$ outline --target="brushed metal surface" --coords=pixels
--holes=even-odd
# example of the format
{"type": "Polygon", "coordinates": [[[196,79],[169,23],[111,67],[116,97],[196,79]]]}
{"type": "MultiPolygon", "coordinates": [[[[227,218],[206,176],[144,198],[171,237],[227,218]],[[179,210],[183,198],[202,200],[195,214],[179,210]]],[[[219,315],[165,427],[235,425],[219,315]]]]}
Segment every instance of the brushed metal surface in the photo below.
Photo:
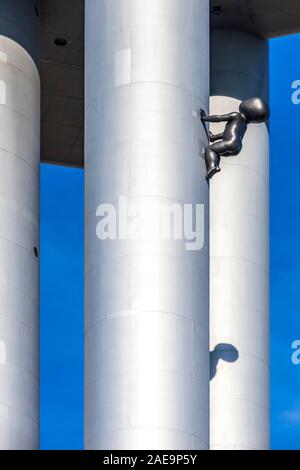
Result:
{"type": "Polygon", "coordinates": [[[142,240],[117,240],[99,241],[96,237],[96,207],[102,203],[117,204],[119,196],[126,196],[129,202],[137,202],[143,205],[150,234],[153,229],[151,214],[147,215],[147,203],[204,203],[208,222],[208,188],[205,178],[205,164],[200,155],[206,142],[203,128],[197,117],[197,111],[203,105],[207,110],[209,90],[209,33],[208,2],[187,0],[103,1],[87,0],[86,5],[86,116],[85,137],[86,145],[85,166],[86,198],[85,335],[85,448],[91,449],[208,449],[209,418],[208,271],[208,223],[205,227],[205,248],[196,252],[185,251],[183,241],[142,240]]]}
{"type": "MultiPolygon", "coordinates": [[[[83,64],[84,34],[84,0],[40,0],[41,55],[42,95],[42,148],[41,157],[44,162],[84,168],[83,131],[84,112],[83,95],[84,68],[83,64]],[[54,43],[54,39],[61,36],[65,37],[68,41],[67,47],[57,47],[54,43]]],[[[210,19],[211,29],[227,29],[247,31],[251,34],[266,38],[282,36],[300,31],[300,5],[298,0],[222,0],[210,0],[210,19]]],[[[98,31],[100,36],[105,19],[99,19],[98,31]]],[[[184,66],[177,71],[178,76],[185,73],[184,66]]],[[[149,72],[149,67],[144,64],[145,70],[149,72]]],[[[114,4],[116,0],[111,0],[112,9],[114,4]]],[[[160,42],[158,50],[164,46],[160,42]]],[[[195,64],[200,64],[199,56],[195,64]]],[[[171,12],[169,21],[173,21],[171,12]]],[[[239,87],[238,80],[234,86],[239,87]]],[[[12,3],[11,0],[6,0],[6,3],[12,3]]],[[[141,6],[144,0],[140,0],[141,6]]]]}
{"type": "Polygon", "coordinates": [[[0,80],[1,86],[0,109],[0,221],[0,342],[1,346],[0,365],[0,449],[19,450],[37,449],[39,445],[39,262],[34,253],[34,247],[39,248],[39,209],[40,115],[40,80],[36,65],[23,47],[7,37],[0,36],[0,80]]]}
{"type": "MultiPolygon", "coordinates": [[[[269,346],[269,136],[267,126],[251,124],[246,134],[243,149],[240,156],[222,159],[222,173],[214,177],[210,184],[210,317],[210,329],[212,360],[217,355],[216,369],[211,382],[211,414],[210,418],[211,432],[211,449],[268,449],[270,445],[269,346]]],[[[225,91],[228,83],[228,95],[212,96],[209,111],[215,114],[237,111],[240,104],[239,90],[249,97],[254,90],[256,96],[264,87],[265,71],[268,64],[267,48],[263,44],[256,48],[257,38],[237,32],[234,51],[237,65],[242,55],[243,73],[239,75],[240,66],[231,70],[228,64],[228,73],[219,75],[219,87],[225,91]],[[230,81],[230,76],[234,82],[238,74],[240,83],[236,96],[230,94],[233,90],[230,81]],[[250,51],[251,59],[247,62],[247,52],[250,51]],[[264,48],[267,54],[260,54],[264,48]]],[[[227,32],[223,31],[214,42],[212,67],[218,69],[219,63],[215,61],[222,53],[227,41],[227,32]]],[[[222,126],[218,124],[211,127],[214,132],[221,132],[222,126]]],[[[234,33],[229,31],[229,40],[232,44],[234,33]]]]}

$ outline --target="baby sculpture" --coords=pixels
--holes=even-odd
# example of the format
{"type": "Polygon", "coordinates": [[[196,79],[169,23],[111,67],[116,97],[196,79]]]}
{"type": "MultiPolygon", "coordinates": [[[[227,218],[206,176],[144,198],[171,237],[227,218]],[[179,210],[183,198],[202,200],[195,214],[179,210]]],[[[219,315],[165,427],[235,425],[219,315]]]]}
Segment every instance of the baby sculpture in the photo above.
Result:
{"type": "Polygon", "coordinates": [[[210,144],[205,150],[205,158],[207,169],[207,178],[210,179],[217,173],[221,171],[220,166],[221,157],[225,157],[236,156],[241,152],[244,138],[247,128],[250,123],[264,123],[269,119],[270,113],[268,105],[261,98],[251,98],[244,101],[240,104],[239,111],[228,114],[222,115],[207,116],[204,110],[200,110],[200,118],[206,129],[206,122],[214,123],[227,122],[224,132],[214,136],[210,131],[208,134],[210,144]]]}

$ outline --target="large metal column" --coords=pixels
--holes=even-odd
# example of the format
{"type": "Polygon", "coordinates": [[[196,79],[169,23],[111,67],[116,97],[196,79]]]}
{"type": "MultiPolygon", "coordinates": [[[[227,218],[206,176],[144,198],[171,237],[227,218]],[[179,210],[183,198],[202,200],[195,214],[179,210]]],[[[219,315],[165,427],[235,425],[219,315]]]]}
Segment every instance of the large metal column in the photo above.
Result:
{"type": "Polygon", "coordinates": [[[38,257],[39,245],[39,173],[40,151],[40,79],[35,61],[38,56],[39,31],[37,13],[38,2],[29,0],[0,0],[0,7],[0,449],[37,449],[39,445],[39,261],[38,257]]]}
{"type": "Polygon", "coordinates": [[[118,209],[118,196],[127,196],[129,205],[134,202],[144,207],[145,222],[151,237],[154,221],[147,211],[147,203],[170,204],[196,203],[205,205],[205,222],[208,218],[208,190],[205,165],[201,155],[206,139],[201,124],[196,116],[200,106],[207,109],[209,90],[209,2],[204,0],[87,0],[86,5],[86,150],[85,154],[86,200],[85,342],[85,448],[90,449],[208,449],[209,434],[208,277],[208,224],[205,223],[205,247],[199,251],[187,252],[183,241],[100,240],[96,238],[97,206],[102,203],[111,203],[118,209]]]}
{"type": "MultiPolygon", "coordinates": [[[[210,300],[211,356],[212,360],[211,399],[211,449],[269,449],[269,138],[267,126],[261,125],[250,125],[245,138],[244,148],[240,156],[222,159],[222,172],[214,177],[210,184],[210,241],[211,247],[210,300]]],[[[240,101],[256,95],[268,100],[268,43],[260,38],[236,31],[217,30],[212,33],[211,48],[212,61],[211,114],[222,114],[238,110],[240,101]]],[[[212,126],[213,132],[221,132],[224,124],[212,126]]]]}

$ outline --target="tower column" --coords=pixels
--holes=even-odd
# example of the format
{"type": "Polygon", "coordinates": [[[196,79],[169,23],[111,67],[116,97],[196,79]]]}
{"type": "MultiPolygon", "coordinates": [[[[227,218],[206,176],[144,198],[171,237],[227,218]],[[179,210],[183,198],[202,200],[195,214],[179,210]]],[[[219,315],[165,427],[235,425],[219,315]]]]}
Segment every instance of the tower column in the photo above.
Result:
{"type": "MultiPolygon", "coordinates": [[[[245,138],[243,152],[236,157],[222,159],[222,172],[214,177],[210,184],[210,289],[211,387],[211,449],[269,449],[269,242],[269,137],[267,125],[249,125],[245,138]]],[[[211,39],[211,93],[210,114],[223,114],[239,110],[240,101],[257,95],[268,102],[268,43],[260,38],[239,31],[214,30],[211,39]]],[[[223,124],[211,126],[214,133],[222,132],[223,124]]]]}
{"type": "MultiPolygon", "coordinates": [[[[209,93],[209,2],[205,0],[88,0],[85,4],[86,56],[86,131],[85,170],[86,186],[85,219],[86,230],[85,245],[86,256],[85,273],[85,448],[90,449],[207,449],[209,444],[209,352],[208,335],[209,265],[208,234],[208,190],[205,164],[201,156],[206,139],[201,122],[196,118],[199,108],[207,108],[209,93]],[[165,240],[154,236],[156,222],[152,211],[153,205],[172,207],[176,213],[185,204],[204,205],[204,246],[197,250],[187,252],[185,240],[165,240]],[[142,208],[142,229],[147,227],[148,239],[133,238],[120,231],[119,217],[132,212],[132,203],[142,208]],[[117,240],[98,240],[96,233],[102,211],[99,204],[110,204],[117,210],[117,240]]],[[[106,229],[113,236],[114,224],[106,229]]]]}
{"type": "Polygon", "coordinates": [[[37,67],[39,38],[38,13],[38,2],[29,0],[0,0],[0,7],[0,449],[9,450],[23,450],[38,449],[39,445],[39,244],[39,174],[40,152],[40,79],[37,67]]]}

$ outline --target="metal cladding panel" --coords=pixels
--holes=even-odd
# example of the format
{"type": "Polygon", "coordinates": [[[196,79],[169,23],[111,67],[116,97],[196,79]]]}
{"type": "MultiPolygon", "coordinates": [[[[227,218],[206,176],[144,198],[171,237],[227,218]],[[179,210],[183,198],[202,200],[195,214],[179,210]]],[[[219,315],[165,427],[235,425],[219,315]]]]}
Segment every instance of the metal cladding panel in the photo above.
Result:
{"type": "Polygon", "coordinates": [[[0,180],[0,216],[1,220],[0,233],[0,449],[37,449],[39,445],[39,261],[35,255],[34,246],[39,250],[39,204],[40,82],[38,70],[35,64],[23,47],[7,37],[0,36],[0,138],[1,142],[0,159],[1,163],[0,180]]]}
{"type": "Polygon", "coordinates": [[[85,447],[90,449],[204,449],[208,447],[209,357],[208,330],[208,223],[205,227],[205,246],[201,251],[185,251],[184,240],[164,240],[152,238],[156,223],[150,210],[151,204],[168,205],[189,203],[205,205],[206,223],[208,219],[208,191],[205,166],[201,153],[205,143],[205,133],[196,115],[199,108],[208,106],[209,84],[209,35],[208,2],[187,0],[101,1],[89,0],[86,4],[86,104],[85,151],[86,205],[85,217],[86,233],[85,303],[85,447]],[[96,236],[97,208],[101,203],[110,203],[117,207],[119,196],[126,197],[128,204],[139,204],[145,217],[149,240],[125,239],[100,241],[96,236]]]}
{"type": "MultiPolygon", "coordinates": [[[[251,125],[246,134],[243,150],[239,156],[231,158],[222,158],[222,172],[212,180],[210,190],[210,247],[211,252],[210,297],[210,320],[211,354],[213,367],[211,385],[211,449],[250,449],[259,450],[268,449],[270,444],[269,352],[269,187],[268,165],[269,151],[269,135],[266,125],[251,125]]],[[[238,110],[240,101],[229,97],[214,96],[211,100],[211,113],[222,114],[238,110]]],[[[212,127],[213,132],[220,132],[220,127],[212,127]]]]}

